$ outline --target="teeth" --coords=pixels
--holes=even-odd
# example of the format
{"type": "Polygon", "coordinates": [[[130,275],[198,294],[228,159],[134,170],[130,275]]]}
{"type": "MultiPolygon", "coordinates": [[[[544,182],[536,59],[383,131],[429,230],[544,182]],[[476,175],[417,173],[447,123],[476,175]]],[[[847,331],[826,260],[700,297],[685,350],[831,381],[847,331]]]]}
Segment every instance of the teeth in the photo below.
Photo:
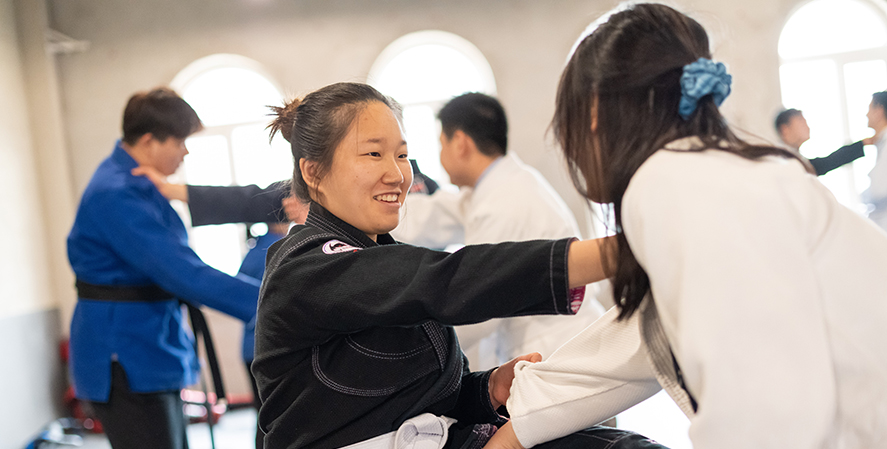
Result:
{"type": "Polygon", "coordinates": [[[378,195],[374,197],[376,199],[382,201],[389,202],[393,202],[397,201],[398,195],[394,194],[386,194],[382,195],[378,195]]]}

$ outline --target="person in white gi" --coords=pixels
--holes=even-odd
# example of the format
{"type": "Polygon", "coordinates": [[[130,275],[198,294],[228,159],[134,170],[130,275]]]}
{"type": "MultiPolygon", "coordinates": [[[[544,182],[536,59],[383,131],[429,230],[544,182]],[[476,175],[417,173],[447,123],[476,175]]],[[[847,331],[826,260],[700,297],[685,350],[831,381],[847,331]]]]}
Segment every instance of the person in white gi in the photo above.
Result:
{"type": "MultiPolygon", "coordinates": [[[[575,218],[560,196],[538,171],[522,162],[516,155],[507,152],[507,119],[503,108],[497,99],[480,93],[468,93],[452,99],[438,112],[442,125],[441,142],[441,162],[452,183],[462,188],[458,195],[441,189],[432,195],[409,195],[401,225],[391,234],[398,240],[413,244],[440,248],[459,243],[467,245],[571,237],[581,237],[575,218]]],[[[499,319],[478,324],[456,327],[460,342],[474,369],[490,368],[527,352],[538,352],[546,357],[562,344],[600,316],[603,309],[590,292],[577,316],[537,316],[499,319]]]]}
{"type": "Polygon", "coordinates": [[[883,229],[887,230],[887,158],[885,154],[887,150],[887,91],[873,93],[867,116],[868,120],[868,126],[874,130],[876,134],[872,139],[877,148],[876,164],[869,173],[870,187],[862,195],[863,201],[871,205],[873,209],[868,216],[883,229]]]}
{"type": "Polygon", "coordinates": [[[816,179],[808,162],[790,150],[746,143],[731,131],[718,107],[729,93],[732,79],[724,64],[712,61],[707,33],[698,22],[662,4],[636,4],[614,15],[580,43],[562,75],[552,127],[576,176],[584,180],[584,194],[596,202],[613,204],[618,246],[606,269],[611,274],[617,307],[558,349],[548,360],[536,364],[518,363],[507,406],[512,419],[493,436],[486,449],[530,447],[553,440],[606,419],[664,388],[690,420],[689,435],[694,449],[825,449],[887,448],[887,283],[887,232],[843,205],[816,179]]]}

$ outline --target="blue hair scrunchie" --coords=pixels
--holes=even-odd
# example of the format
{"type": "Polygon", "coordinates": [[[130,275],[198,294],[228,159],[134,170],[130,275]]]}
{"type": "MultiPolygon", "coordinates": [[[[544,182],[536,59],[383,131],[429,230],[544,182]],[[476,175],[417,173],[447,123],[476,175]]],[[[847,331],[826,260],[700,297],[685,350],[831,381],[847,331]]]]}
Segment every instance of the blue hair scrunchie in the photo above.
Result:
{"type": "Polygon", "coordinates": [[[699,58],[698,60],[683,67],[683,73],[680,80],[682,94],[679,105],[679,114],[685,121],[696,109],[699,99],[707,95],[711,94],[716,105],[720,106],[731,91],[732,76],[726,72],[726,66],[722,63],[717,63],[705,58],[699,58]]]}

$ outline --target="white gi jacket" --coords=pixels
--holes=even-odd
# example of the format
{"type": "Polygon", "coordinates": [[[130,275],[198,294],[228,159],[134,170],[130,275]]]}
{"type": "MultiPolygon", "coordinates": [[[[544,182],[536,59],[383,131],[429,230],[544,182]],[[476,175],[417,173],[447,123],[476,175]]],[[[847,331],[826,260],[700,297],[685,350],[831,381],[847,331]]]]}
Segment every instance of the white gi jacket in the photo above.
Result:
{"type": "Polygon", "coordinates": [[[887,130],[880,135],[875,143],[877,148],[876,163],[869,173],[870,182],[870,186],[862,195],[863,200],[874,207],[869,217],[883,229],[887,230],[887,155],[887,130]]]}
{"type": "MultiPolygon", "coordinates": [[[[662,385],[691,420],[690,437],[695,449],[724,448],[887,448],[887,283],[887,233],[838,203],[827,189],[795,161],[772,158],[756,162],[716,150],[694,152],[661,150],[649,158],[634,175],[624,197],[623,226],[634,254],[649,276],[655,304],[648,298],[630,319],[618,322],[615,309],[559,349],[549,360],[538,364],[519,363],[508,406],[516,434],[525,448],[565,435],[611,417],[655,393],[662,385]],[[669,348],[680,364],[688,388],[699,405],[694,415],[686,393],[677,384],[669,348]]],[[[675,141],[666,148],[677,149],[702,145],[697,138],[675,141]]]]}
{"type": "MultiPolygon", "coordinates": [[[[516,155],[510,153],[495,161],[486,171],[473,189],[462,189],[457,195],[440,189],[432,195],[411,195],[407,198],[401,223],[392,234],[397,240],[428,247],[443,248],[452,243],[478,244],[580,236],[578,225],[570,210],[554,189],[537,170],[524,164],[516,155]]],[[[519,355],[531,352],[540,352],[545,358],[559,346],[599,317],[604,310],[589,292],[577,316],[535,316],[500,319],[474,325],[456,327],[460,342],[473,370],[489,369],[519,355]]]]}

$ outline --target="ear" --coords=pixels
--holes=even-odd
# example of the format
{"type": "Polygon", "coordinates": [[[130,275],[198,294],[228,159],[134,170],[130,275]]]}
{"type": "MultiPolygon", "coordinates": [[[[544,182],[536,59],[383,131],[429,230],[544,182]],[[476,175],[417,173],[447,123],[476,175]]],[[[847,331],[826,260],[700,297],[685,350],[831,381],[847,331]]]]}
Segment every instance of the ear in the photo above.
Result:
{"type": "Polygon", "coordinates": [[[145,146],[149,145],[152,141],[158,140],[154,137],[152,133],[148,132],[139,137],[136,142],[136,146],[145,146]]]}
{"type": "Polygon", "coordinates": [[[472,151],[477,151],[476,145],[473,139],[461,130],[456,130],[453,135],[453,139],[457,153],[460,159],[465,159],[469,157],[472,151]]]}
{"type": "Polygon", "coordinates": [[[320,181],[317,177],[317,163],[314,161],[310,161],[304,158],[300,158],[299,163],[301,175],[303,179],[309,188],[309,191],[316,191],[320,181]]]}

